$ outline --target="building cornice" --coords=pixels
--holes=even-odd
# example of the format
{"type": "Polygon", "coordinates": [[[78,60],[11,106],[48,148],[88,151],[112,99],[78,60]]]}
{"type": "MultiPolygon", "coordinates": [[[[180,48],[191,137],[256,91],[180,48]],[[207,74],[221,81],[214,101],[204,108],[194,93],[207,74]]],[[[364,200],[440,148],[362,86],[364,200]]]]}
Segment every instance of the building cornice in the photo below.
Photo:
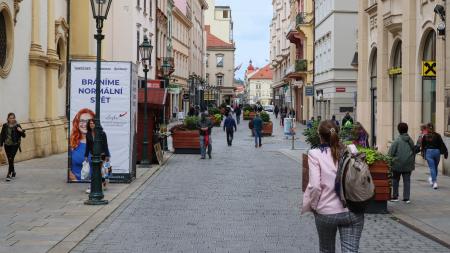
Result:
{"type": "Polygon", "coordinates": [[[327,15],[323,18],[322,19],[322,20],[315,25],[316,28],[326,21],[330,16],[337,14],[356,14],[357,16],[358,12],[359,11],[350,11],[338,10],[334,10],[332,11],[327,15]]]}

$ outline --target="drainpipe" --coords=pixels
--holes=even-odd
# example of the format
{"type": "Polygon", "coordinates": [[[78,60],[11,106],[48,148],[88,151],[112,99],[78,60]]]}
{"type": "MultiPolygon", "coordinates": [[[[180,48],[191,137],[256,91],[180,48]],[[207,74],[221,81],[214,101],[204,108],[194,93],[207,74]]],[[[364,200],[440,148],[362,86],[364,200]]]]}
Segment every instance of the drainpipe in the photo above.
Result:
{"type": "MultiPolygon", "coordinates": [[[[71,70],[70,61],[71,57],[70,50],[70,42],[71,24],[70,17],[71,17],[70,13],[71,9],[71,1],[69,0],[67,2],[67,17],[66,15],[68,26],[69,26],[68,33],[68,37],[66,45],[66,121],[68,132],[69,134],[71,130],[70,127],[70,82],[71,70]]],[[[71,154],[70,149],[71,151],[70,141],[68,141],[67,144],[68,159],[67,160],[67,168],[70,168],[71,164],[71,154]]],[[[67,173],[67,182],[71,181],[70,180],[69,177],[69,173],[67,173]]]]}
{"type": "MultiPolygon", "coordinates": [[[[316,94],[315,91],[314,87],[315,85],[315,64],[316,66],[315,59],[315,28],[313,30],[313,53],[312,57],[313,61],[312,76],[313,94],[312,99],[312,105],[313,115],[316,119],[317,117],[315,109],[315,98],[314,94],[316,94]]],[[[315,0],[312,0],[312,11],[313,13],[311,22],[313,23],[313,27],[315,27],[315,4],[315,0]]],[[[309,119],[310,118],[306,119],[309,120],[309,119]]]]}

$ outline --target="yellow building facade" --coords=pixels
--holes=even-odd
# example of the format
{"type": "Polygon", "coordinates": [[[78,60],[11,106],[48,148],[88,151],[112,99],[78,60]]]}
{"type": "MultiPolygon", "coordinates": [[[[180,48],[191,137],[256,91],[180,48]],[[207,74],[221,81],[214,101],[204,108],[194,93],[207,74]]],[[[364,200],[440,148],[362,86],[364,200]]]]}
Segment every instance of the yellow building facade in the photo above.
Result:
{"type": "Polygon", "coordinates": [[[67,48],[69,29],[67,21],[67,6],[66,1],[45,0],[32,0],[28,1],[16,0],[0,0],[0,19],[4,19],[0,24],[1,37],[6,38],[1,46],[5,50],[1,50],[0,58],[4,64],[0,64],[0,123],[5,123],[8,112],[14,112],[19,122],[26,131],[27,136],[22,142],[22,152],[18,154],[17,160],[30,159],[36,157],[42,157],[52,154],[67,151],[66,98],[67,48]]]}

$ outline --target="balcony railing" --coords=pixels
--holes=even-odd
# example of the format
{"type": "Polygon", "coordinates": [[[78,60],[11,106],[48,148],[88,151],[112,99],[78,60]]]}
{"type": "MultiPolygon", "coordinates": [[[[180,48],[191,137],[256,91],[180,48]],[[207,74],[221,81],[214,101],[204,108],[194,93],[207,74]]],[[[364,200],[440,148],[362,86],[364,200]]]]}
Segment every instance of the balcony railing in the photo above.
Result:
{"type": "Polygon", "coordinates": [[[305,59],[299,59],[301,60],[296,60],[295,67],[295,71],[298,72],[303,72],[307,71],[307,60],[305,59]]]}

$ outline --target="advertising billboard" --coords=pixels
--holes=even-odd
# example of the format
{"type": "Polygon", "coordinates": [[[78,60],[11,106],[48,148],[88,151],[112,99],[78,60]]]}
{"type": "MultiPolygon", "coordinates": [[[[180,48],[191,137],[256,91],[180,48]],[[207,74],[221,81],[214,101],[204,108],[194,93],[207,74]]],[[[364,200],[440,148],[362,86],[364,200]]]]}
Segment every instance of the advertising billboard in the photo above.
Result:
{"type": "MultiPolygon", "coordinates": [[[[134,151],[134,141],[136,132],[137,112],[137,87],[136,68],[131,62],[102,62],[101,78],[100,103],[101,108],[100,115],[101,124],[107,137],[108,147],[111,155],[110,160],[112,168],[112,174],[110,178],[113,181],[131,181],[135,174],[134,151]]],[[[89,182],[89,179],[82,178],[81,173],[82,164],[85,159],[85,154],[89,154],[88,159],[92,169],[92,161],[91,154],[86,152],[86,143],[87,125],[90,119],[95,118],[96,90],[96,62],[82,61],[71,61],[71,67],[70,90],[70,114],[68,180],[70,182],[89,182]]]]}

